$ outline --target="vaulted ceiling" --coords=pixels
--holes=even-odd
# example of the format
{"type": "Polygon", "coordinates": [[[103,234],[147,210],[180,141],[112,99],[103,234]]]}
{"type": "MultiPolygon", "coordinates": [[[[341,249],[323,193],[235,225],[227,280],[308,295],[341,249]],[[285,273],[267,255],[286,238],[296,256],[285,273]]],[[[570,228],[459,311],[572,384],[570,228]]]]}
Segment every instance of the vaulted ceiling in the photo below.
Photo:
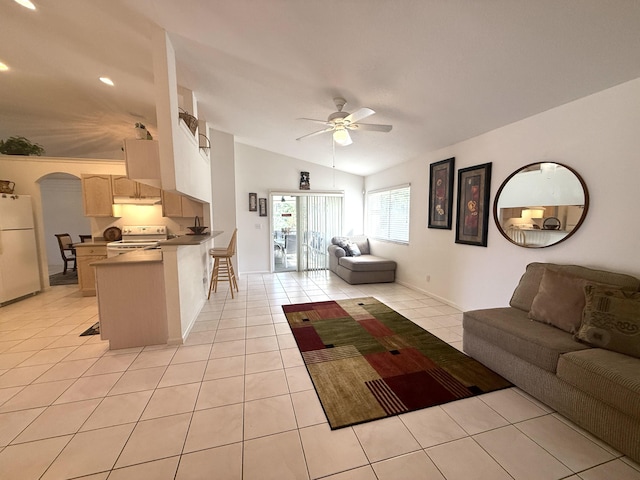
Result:
{"type": "Polygon", "coordinates": [[[0,58],[10,69],[0,73],[0,139],[19,134],[43,145],[48,156],[122,159],[121,139],[133,136],[133,123],[142,121],[156,134],[151,36],[156,28],[168,31],[176,51],[179,83],[197,93],[200,114],[214,129],[233,134],[238,142],[328,166],[333,163],[331,135],[324,134],[296,142],[296,138],[323,127],[298,118],[326,119],[335,109],[332,98],[340,96],[347,100],[346,110],[352,112],[365,105],[378,112],[365,121],[393,125],[392,132],[353,131],[353,145],[336,148],[335,168],[362,175],[374,173],[427,152],[450,145],[640,76],[640,1],[624,0],[320,0],[35,0],[35,12],[8,0],[0,4],[0,58]],[[98,82],[100,76],[109,76],[116,85],[111,87],[98,82]]]}

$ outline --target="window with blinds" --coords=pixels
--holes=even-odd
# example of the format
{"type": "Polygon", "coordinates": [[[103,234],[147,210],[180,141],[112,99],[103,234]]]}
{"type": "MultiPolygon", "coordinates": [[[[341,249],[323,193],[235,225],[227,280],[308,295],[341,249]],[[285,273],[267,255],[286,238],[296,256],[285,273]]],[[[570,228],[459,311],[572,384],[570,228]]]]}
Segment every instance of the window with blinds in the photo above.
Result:
{"type": "Polygon", "coordinates": [[[367,199],[367,232],[370,237],[378,239],[401,243],[409,243],[410,188],[410,184],[396,187],[368,192],[367,199]]]}

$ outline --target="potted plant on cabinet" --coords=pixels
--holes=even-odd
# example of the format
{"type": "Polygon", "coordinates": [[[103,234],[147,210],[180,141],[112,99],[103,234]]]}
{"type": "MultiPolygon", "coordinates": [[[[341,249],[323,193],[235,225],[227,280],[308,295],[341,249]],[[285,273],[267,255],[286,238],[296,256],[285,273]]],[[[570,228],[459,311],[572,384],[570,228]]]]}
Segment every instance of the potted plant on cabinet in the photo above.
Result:
{"type": "Polygon", "coordinates": [[[45,151],[41,145],[32,142],[26,138],[21,136],[12,136],[5,140],[0,140],[0,153],[7,155],[34,155],[41,156],[45,151]]]}

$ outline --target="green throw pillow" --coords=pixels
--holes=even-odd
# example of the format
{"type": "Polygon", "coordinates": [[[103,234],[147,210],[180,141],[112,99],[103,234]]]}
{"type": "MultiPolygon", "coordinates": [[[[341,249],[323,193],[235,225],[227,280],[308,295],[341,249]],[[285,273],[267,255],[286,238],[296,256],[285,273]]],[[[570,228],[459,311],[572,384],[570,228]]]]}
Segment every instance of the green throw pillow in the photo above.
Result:
{"type": "Polygon", "coordinates": [[[610,288],[587,283],[585,287],[586,301],[582,323],[575,337],[579,340],[594,346],[640,358],[640,292],[631,292],[622,290],[618,288],[610,288]]]}

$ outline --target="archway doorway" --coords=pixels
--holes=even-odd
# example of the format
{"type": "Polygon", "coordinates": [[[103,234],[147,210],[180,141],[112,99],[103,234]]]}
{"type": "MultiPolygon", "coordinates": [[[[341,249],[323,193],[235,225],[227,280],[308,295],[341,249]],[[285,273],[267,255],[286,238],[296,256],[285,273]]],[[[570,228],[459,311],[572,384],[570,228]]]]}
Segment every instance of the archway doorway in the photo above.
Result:
{"type": "Polygon", "coordinates": [[[63,271],[63,262],[55,234],[64,233],[69,233],[74,242],[80,242],[80,235],[91,234],[90,219],[84,216],[82,201],[82,191],[81,180],[74,175],[63,173],[53,173],[42,177],[39,181],[41,194],[44,235],[46,245],[47,263],[50,275],[63,271]]]}

